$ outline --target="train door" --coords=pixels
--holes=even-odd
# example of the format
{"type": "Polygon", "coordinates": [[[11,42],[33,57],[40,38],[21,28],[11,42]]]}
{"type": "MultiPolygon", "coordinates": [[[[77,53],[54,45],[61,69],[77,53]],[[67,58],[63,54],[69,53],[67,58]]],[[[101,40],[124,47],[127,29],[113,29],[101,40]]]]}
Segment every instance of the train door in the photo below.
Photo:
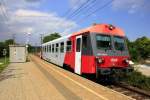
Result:
{"type": "Polygon", "coordinates": [[[81,53],[82,47],[81,49],[82,45],[82,35],[78,36],[76,38],[76,43],[75,56],[75,73],[80,74],[81,74],[81,53]]]}

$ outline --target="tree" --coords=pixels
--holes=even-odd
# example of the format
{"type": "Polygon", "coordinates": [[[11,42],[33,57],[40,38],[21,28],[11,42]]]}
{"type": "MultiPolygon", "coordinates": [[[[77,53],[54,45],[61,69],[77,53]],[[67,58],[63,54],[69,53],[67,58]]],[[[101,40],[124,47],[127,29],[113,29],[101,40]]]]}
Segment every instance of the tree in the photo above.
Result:
{"type": "Polygon", "coordinates": [[[43,42],[43,43],[54,40],[55,39],[60,38],[62,36],[58,33],[53,33],[49,35],[44,37],[43,42]]]}
{"type": "Polygon", "coordinates": [[[127,40],[126,40],[129,52],[130,56],[133,61],[138,61],[139,57],[140,57],[138,51],[136,50],[135,43],[130,41],[128,38],[127,40]]]}
{"type": "Polygon", "coordinates": [[[127,39],[127,43],[130,55],[132,60],[135,61],[141,61],[146,59],[150,57],[150,39],[146,37],[140,37],[142,38],[137,38],[136,40],[132,42],[127,39]]]}
{"type": "Polygon", "coordinates": [[[150,57],[150,39],[146,37],[144,37],[136,39],[135,44],[137,45],[135,45],[140,54],[143,59],[145,59],[149,57],[150,57]]]}
{"type": "Polygon", "coordinates": [[[7,39],[9,40],[5,40],[5,42],[0,42],[0,57],[3,57],[3,49],[5,48],[7,51],[7,57],[9,54],[9,45],[10,45],[14,44],[14,40],[12,39],[7,39]]]}
{"type": "Polygon", "coordinates": [[[12,39],[7,39],[9,40],[5,40],[5,46],[8,46],[14,44],[14,40],[12,39]]]}
{"type": "Polygon", "coordinates": [[[5,47],[5,46],[4,42],[0,42],[0,57],[4,56],[3,55],[3,50],[5,47]]]}

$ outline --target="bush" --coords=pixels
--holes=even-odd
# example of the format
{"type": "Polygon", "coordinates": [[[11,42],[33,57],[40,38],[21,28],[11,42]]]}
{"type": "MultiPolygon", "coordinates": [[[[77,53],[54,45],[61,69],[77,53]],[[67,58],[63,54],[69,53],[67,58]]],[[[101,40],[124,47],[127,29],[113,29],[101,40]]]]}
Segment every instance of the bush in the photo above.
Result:
{"type": "Polygon", "coordinates": [[[142,74],[141,72],[133,71],[131,74],[126,77],[123,81],[132,86],[138,87],[139,88],[150,91],[150,77],[148,77],[142,74]]]}

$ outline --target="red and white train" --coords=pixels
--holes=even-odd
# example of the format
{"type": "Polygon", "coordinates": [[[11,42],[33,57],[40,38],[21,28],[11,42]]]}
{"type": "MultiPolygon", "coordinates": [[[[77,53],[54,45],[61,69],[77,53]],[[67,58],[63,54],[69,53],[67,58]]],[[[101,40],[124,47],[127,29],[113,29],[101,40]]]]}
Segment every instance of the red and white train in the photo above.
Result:
{"type": "Polygon", "coordinates": [[[62,37],[46,43],[42,44],[42,58],[46,60],[55,64],[63,67],[65,65],[69,66],[70,68],[74,70],[74,72],[80,75],[85,73],[86,74],[106,75],[110,75],[114,73],[115,72],[122,72],[127,73],[132,70],[132,69],[129,64],[129,60],[130,58],[129,54],[125,40],[126,38],[124,32],[119,28],[112,25],[106,24],[95,24],[91,26],[78,32],[76,32],[70,35],[62,37]]]}

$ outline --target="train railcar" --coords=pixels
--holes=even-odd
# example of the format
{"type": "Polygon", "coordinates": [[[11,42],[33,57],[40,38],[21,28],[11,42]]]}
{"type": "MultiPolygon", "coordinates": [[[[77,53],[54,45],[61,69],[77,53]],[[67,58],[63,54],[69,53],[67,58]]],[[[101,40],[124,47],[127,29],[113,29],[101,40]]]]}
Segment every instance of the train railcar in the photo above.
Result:
{"type": "Polygon", "coordinates": [[[124,33],[122,29],[119,28],[109,24],[95,24],[91,26],[78,32],[76,32],[70,35],[56,39],[52,41],[42,44],[42,58],[57,65],[62,66],[66,65],[73,69],[75,73],[80,74],[78,75],[85,74],[96,74],[96,76],[103,75],[111,75],[115,72],[120,72],[127,73],[131,71],[132,69],[129,64],[130,60],[130,58],[129,54],[125,40],[126,38],[124,33]]]}

